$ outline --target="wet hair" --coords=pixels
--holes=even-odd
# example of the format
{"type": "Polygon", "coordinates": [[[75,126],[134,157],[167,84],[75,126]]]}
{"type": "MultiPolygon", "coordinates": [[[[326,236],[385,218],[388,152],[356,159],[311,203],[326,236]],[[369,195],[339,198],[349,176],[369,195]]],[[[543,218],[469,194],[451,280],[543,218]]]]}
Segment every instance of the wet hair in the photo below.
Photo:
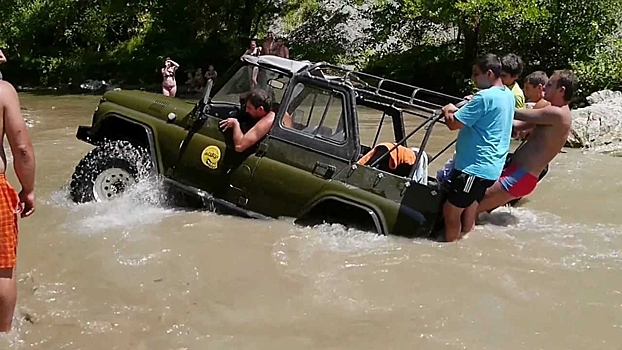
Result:
{"type": "Polygon", "coordinates": [[[250,103],[256,108],[262,107],[266,112],[270,112],[272,109],[272,99],[270,95],[264,90],[260,89],[254,89],[246,95],[245,100],[250,103]]]}
{"type": "Polygon", "coordinates": [[[489,70],[493,72],[495,78],[499,78],[501,73],[501,62],[498,56],[494,54],[489,53],[481,56],[476,60],[475,64],[484,74],[489,70]]]}
{"type": "Polygon", "coordinates": [[[543,86],[545,86],[549,79],[546,73],[542,71],[535,71],[526,76],[525,81],[526,84],[530,84],[531,86],[536,87],[541,84],[543,86]]]}
{"type": "Polygon", "coordinates": [[[564,99],[569,102],[573,97],[578,88],[578,81],[575,74],[572,70],[558,70],[554,72],[551,78],[557,77],[557,88],[564,87],[565,89],[564,99]]]}
{"type": "Polygon", "coordinates": [[[524,65],[522,60],[520,56],[515,54],[511,53],[506,55],[501,59],[502,65],[502,71],[512,76],[519,76],[522,74],[524,65]]]}

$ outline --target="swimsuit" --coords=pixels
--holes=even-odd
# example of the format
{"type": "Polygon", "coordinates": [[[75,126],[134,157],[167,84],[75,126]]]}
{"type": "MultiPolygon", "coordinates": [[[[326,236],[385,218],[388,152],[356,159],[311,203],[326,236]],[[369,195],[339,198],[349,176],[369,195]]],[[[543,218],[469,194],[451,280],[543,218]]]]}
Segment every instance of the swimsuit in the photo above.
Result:
{"type": "Polygon", "coordinates": [[[511,195],[515,197],[523,197],[531,193],[536,188],[539,178],[531,174],[524,169],[515,164],[511,164],[503,171],[499,180],[502,188],[511,195]]]}

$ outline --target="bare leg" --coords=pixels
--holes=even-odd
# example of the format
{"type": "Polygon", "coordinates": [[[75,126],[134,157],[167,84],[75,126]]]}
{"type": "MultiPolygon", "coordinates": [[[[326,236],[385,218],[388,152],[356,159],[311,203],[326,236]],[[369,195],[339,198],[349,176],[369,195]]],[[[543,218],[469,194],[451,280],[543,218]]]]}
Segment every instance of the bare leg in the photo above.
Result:
{"type": "Polygon", "coordinates": [[[448,242],[452,242],[460,239],[461,235],[461,215],[464,210],[463,208],[459,208],[450,203],[446,201],[443,207],[443,211],[445,227],[445,240],[448,242]]]}
{"type": "Polygon", "coordinates": [[[502,188],[500,183],[497,180],[491,187],[487,189],[486,193],[482,201],[479,205],[477,209],[477,214],[491,210],[497,208],[506,204],[513,199],[517,198],[511,195],[502,188]]]}
{"type": "Polygon", "coordinates": [[[462,214],[462,235],[466,234],[473,230],[475,224],[477,213],[478,206],[478,202],[473,202],[470,206],[466,208],[462,214]]]}
{"type": "Polygon", "coordinates": [[[258,84],[257,80],[258,72],[258,67],[254,67],[252,71],[252,88],[254,89],[257,85],[258,84]]]}
{"type": "Polygon", "coordinates": [[[14,269],[10,268],[11,269],[0,269],[0,332],[9,332],[12,326],[12,322],[17,296],[17,289],[14,269]]]}
{"type": "Polygon", "coordinates": [[[177,86],[173,86],[170,90],[170,97],[175,97],[177,89],[177,86]]]}
{"type": "Polygon", "coordinates": [[[162,86],[162,94],[165,96],[170,96],[170,93],[168,88],[164,86],[162,86]]]}

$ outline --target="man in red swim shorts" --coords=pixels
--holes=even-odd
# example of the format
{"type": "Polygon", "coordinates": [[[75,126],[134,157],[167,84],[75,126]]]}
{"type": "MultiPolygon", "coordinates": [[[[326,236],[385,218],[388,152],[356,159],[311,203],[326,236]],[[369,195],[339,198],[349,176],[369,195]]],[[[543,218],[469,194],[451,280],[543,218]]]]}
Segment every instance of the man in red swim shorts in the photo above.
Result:
{"type": "Polygon", "coordinates": [[[537,109],[516,109],[514,119],[514,132],[519,133],[529,129],[533,130],[526,143],[513,154],[509,165],[495,184],[488,188],[484,197],[477,210],[478,213],[490,211],[513,200],[530,194],[536,187],[540,173],[561,150],[565,144],[571,130],[572,122],[570,109],[568,105],[577,89],[577,79],[571,70],[556,71],[548,81],[545,87],[545,98],[552,105],[537,109]]]}
{"type": "Polygon", "coordinates": [[[0,199],[0,332],[10,332],[17,296],[17,291],[15,271],[17,250],[18,232],[17,220],[20,213],[22,218],[29,216],[34,213],[35,201],[34,188],[35,166],[34,152],[31,140],[28,134],[26,125],[21,115],[18,96],[13,86],[5,81],[0,81],[0,199]],[[14,169],[22,188],[19,194],[11,187],[5,176],[7,162],[2,140],[6,135],[13,157],[14,169]]]}

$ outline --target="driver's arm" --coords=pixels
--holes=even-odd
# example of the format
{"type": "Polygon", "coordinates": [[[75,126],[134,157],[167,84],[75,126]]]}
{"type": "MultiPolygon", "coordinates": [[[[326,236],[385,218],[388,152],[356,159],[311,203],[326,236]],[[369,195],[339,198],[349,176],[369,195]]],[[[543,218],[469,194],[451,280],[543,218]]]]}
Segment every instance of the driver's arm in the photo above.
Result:
{"type": "Polygon", "coordinates": [[[245,134],[242,133],[239,123],[236,123],[233,128],[233,139],[235,147],[235,152],[242,152],[254,145],[266,135],[269,131],[271,127],[274,120],[274,114],[275,113],[271,112],[272,116],[265,116],[259,121],[245,134]]]}

